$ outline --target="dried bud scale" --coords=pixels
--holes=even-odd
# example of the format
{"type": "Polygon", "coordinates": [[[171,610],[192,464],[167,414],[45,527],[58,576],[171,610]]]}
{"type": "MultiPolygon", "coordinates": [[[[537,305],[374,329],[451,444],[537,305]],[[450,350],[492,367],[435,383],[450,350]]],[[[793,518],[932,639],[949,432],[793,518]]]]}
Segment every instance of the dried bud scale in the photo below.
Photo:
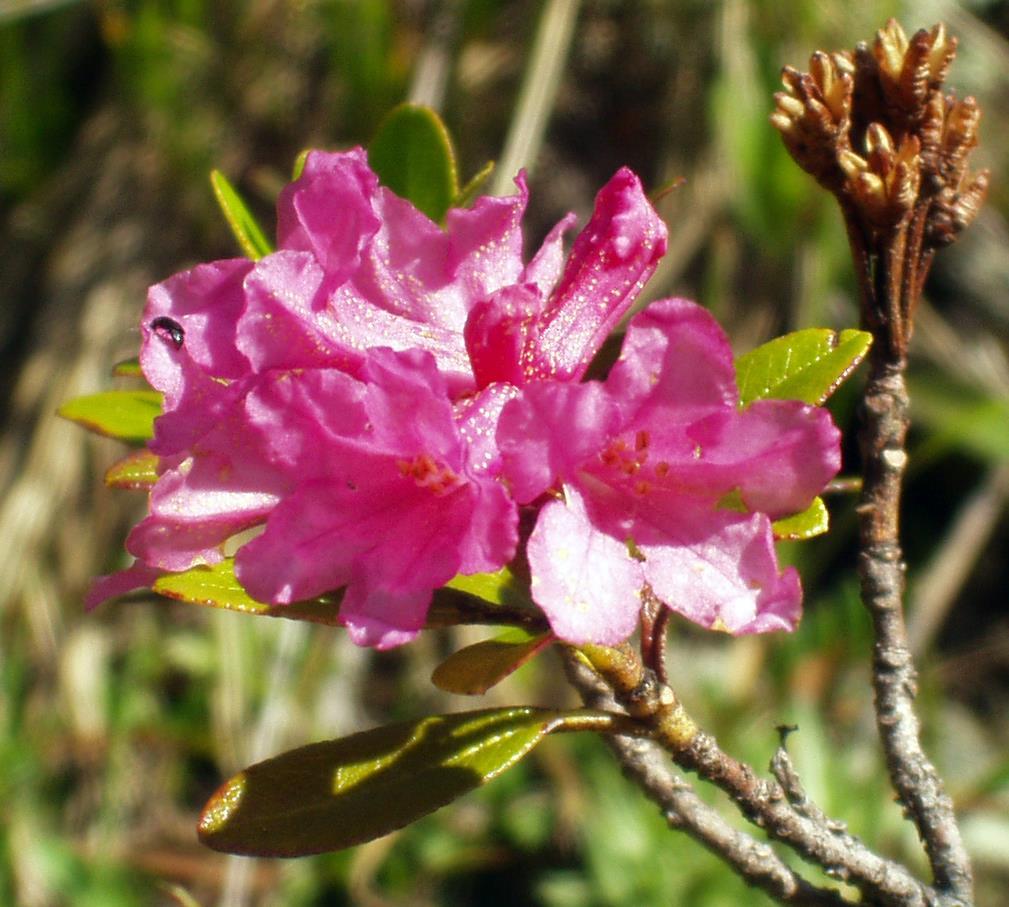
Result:
{"type": "Polygon", "coordinates": [[[849,52],[813,52],[807,73],[786,66],[781,77],[786,91],[775,95],[776,108],[771,118],[796,162],[839,199],[858,262],[883,261],[884,267],[861,267],[860,278],[866,283],[872,275],[874,286],[863,286],[864,304],[874,309],[866,321],[900,327],[900,336],[890,340],[905,351],[915,305],[935,248],[953,241],[975,216],[987,190],[987,174],[968,174],[968,155],[976,145],[980,113],[976,100],[943,95],[943,83],[956,52],[956,41],[942,24],[907,35],[896,20],[891,19],[870,44],[862,43],[849,52]]]}

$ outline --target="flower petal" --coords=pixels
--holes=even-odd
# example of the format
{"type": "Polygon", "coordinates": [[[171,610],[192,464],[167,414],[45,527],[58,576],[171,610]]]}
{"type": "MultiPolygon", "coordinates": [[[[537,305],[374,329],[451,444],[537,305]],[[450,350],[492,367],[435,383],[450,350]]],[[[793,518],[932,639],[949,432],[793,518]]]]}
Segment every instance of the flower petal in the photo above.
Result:
{"type": "MultiPolygon", "coordinates": [[[[321,481],[304,484],[289,495],[270,514],[265,531],[240,549],[236,556],[236,576],[254,598],[284,604],[309,598],[337,588],[364,583],[368,594],[353,593],[361,602],[390,589],[394,600],[407,600],[426,590],[428,601],[433,590],[445,584],[460,570],[459,546],[471,520],[472,495],[467,487],[439,497],[403,478],[394,478],[354,487],[321,481]]],[[[395,610],[388,611],[389,626],[396,621],[395,610]]],[[[394,463],[387,472],[395,474],[394,463]]]]}
{"type": "Polygon", "coordinates": [[[643,585],[640,565],[631,558],[624,542],[597,530],[587,515],[584,500],[576,488],[566,486],[565,501],[551,500],[544,505],[528,544],[527,551],[532,577],[532,596],[548,616],[553,631],[559,638],[577,644],[590,642],[612,646],[623,641],[634,631],[640,609],[639,592],[643,585]]]}
{"type": "Polygon", "coordinates": [[[172,408],[181,389],[178,362],[183,354],[208,374],[225,379],[239,378],[248,371],[248,362],[236,347],[236,324],[244,304],[242,283],[254,264],[246,259],[230,259],[200,265],[175,275],[149,289],[141,327],[144,339],[140,357],[145,376],[152,386],[166,394],[166,407],[172,408]],[[164,319],[168,319],[182,329],[178,344],[163,330],[164,319]]]}
{"type": "Polygon", "coordinates": [[[382,224],[354,281],[354,292],[374,306],[413,322],[450,331],[458,340],[472,305],[502,287],[517,282],[523,270],[521,220],[528,196],[523,178],[516,180],[520,193],[505,198],[481,197],[470,208],[449,210],[444,231],[411,204],[383,188],[377,197],[377,208],[382,224]]]}
{"type": "Polygon", "coordinates": [[[375,348],[369,352],[362,370],[362,379],[365,383],[364,403],[376,447],[402,456],[431,455],[454,470],[461,470],[463,462],[462,449],[444,379],[438,370],[434,359],[429,353],[419,350],[396,352],[387,348],[375,348]]]}
{"type": "Polygon", "coordinates": [[[609,333],[641,291],[666,249],[666,228],[646,198],[638,179],[628,168],[621,168],[597,196],[593,216],[576,240],[562,277],[546,307],[535,358],[527,367],[527,378],[579,379],[609,333]]]}
{"type": "Polygon", "coordinates": [[[769,400],[756,402],[744,411],[732,410],[710,416],[691,426],[687,434],[697,445],[695,461],[684,467],[672,466],[668,477],[670,481],[682,480],[696,488],[704,487],[716,495],[738,487],[748,509],[766,513],[773,519],[803,511],[840,469],[840,434],[827,411],[794,401],[769,400]]]}
{"type": "Polygon", "coordinates": [[[498,442],[501,450],[503,473],[510,483],[513,495],[520,504],[532,501],[559,481],[569,481],[586,460],[594,458],[617,426],[618,410],[603,386],[597,383],[571,384],[545,382],[525,386],[517,398],[504,406],[498,428],[498,442]]]}
{"type": "Polygon", "coordinates": [[[691,301],[683,299],[667,299],[653,303],[632,320],[624,340],[620,358],[611,371],[606,383],[614,397],[623,400],[629,415],[640,425],[648,424],[657,431],[660,426],[681,426],[716,411],[735,408],[738,403],[732,352],[725,333],[710,313],[691,301]]]}
{"type": "Polygon", "coordinates": [[[260,260],[245,280],[247,306],[239,322],[238,345],[257,372],[273,368],[333,367],[350,369],[358,364],[360,356],[355,348],[342,342],[339,313],[328,305],[328,292],[325,272],[312,255],[302,251],[279,251],[260,260]]]}
{"type": "Polygon", "coordinates": [[[651,506],[646,513],[640,513],[633,528],[635,544],[645,557],[644,575],[656,595],[673,610],[704,627],[726,631],[734,635],[795,629],[801,613],[801,587],[794,569],[779,572],[769,518],[763,514],[743,515],[713,508],[701,501],[693,506],[682,497],[662,507],[651,506]]]}
{"type": "Polygon", "coordinates": [[[363,250],[382,224],[374,209],[375,198],[379,190],[378,179],[369,167],[364,149],[356,148],[344,153],[311,152],[307,155],[301,177],[284,188],[278,200],[278,238],[281,249],[310,252],[332,284],[341,284],[359,267],[363,250]]]}
{"type": "Polygon", "coordinates": [[[518,395],[519,389],[513,385],[504,383],[495,383],[455,403],[455,414],[460,435],[465,444],[467,469],[475,476],[496,476],[500,469],[500,453],[497,441],[497,428],[504,406],[518,395]]]}
{"type": "Polygon", "coordinates": [[[112,574],[98,577],[93,580],[85,598],[85,610],[90,611],[109,600],[139,589],[151,588],[155,580],[165,572],[136,560],[130,567],[112,574]]]}
{"type": "Polygon", "coordinates": [[[214,564],[222,559],[220,545],[232,536],[262,522],[276,504],[285,488],[283,479],[242,460],[216,454],[207,454],[188,461],[161,476],[151,493],[149,514],[133,528],[126,542],[126,549],[140,560],[166,571],[182,571],[198,564],[214,564]]]}
{"type": "Polygon", "coordinates": [[[431,590],[423,590],[404,593],[398,590],[382,589],[369,589],[365,581],[361,580],[348,587],[340,606],[340,619],[346,628],[351,639],[356,645],[372,647],[384,651],[407,643],[415,639],[424,624],[431,600],[431,590]]]}
{"type": "Polygon", "coordinates": [[[522,273],[519,283],[535,285],[541,297],[545,299],[552,293],[563,272],[565,265],[564,235],[577,223],[577,216],[569,212],[550,231],[538,251],[522,273]]]}
{"type": "Polygon", "coordinates": [[[539,323],[543,302],[533,286],[513,285],[502,289],[476,304],[470,312],[464,331],[465,341],[478,387],[484,387],[495,382],[504,382],[519,386],[525,384],[525,365],[528,350],[535,348],[538,341],[539,323]]]}

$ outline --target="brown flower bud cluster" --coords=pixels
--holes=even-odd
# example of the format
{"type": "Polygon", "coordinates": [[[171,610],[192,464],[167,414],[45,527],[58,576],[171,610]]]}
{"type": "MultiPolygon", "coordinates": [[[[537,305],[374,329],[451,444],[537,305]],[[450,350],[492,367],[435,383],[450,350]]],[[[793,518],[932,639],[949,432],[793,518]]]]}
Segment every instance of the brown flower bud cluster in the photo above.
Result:
{"type": "Polygon", "coordinates": [[[973,220],[986,194],[988,173],[970,174],[967,168],[969,153],[976,145],[980,113],[976,100],[943,95],[942,86],[956,52],[956,41],[941,24],[907,38],[899,24],[891,19],[871,45],[860,44],[852,51],[812,54],[808,73],[785,67],[782,78],[786,91],[778,93],[772,120],[796,162],[842,201],[847,210],[857,212],[863,228],[885,236],[927,206],[923,225],[923,244],[932,247],[950,242],[973,220]]]}

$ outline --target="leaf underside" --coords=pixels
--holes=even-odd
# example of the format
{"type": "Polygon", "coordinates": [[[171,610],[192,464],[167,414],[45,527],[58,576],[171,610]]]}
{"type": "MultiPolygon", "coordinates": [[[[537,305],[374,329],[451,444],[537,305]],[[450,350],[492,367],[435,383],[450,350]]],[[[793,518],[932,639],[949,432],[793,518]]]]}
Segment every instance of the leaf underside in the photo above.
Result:
{"type": "Polygon", "coordinates": [[[531,634],[519,628],[511,628],[499,636],[464,648],[454,653],[434,669],[431,680],[433,684],[444,691],[460,695],[481,695],[511,674],[545,648],[554,639],[550,633],[531,634]]]}
{"type": "Polygon", "coordinates": [[[108,487],[131,490],[148,490],[157,482],[159,459],[157,455],[145,448],[134,452],[112,465],[106,472],[104,478],[105,483],[108,487]]]}
{"type": "Polygon", "coordinates": [[[775,521],[772,525],[775,538],[782,540],[797,541],[809,539],[827,532],[829,528],[829,514],[823,499],[817,496],[808,508],[800,513],[775,521]]]}

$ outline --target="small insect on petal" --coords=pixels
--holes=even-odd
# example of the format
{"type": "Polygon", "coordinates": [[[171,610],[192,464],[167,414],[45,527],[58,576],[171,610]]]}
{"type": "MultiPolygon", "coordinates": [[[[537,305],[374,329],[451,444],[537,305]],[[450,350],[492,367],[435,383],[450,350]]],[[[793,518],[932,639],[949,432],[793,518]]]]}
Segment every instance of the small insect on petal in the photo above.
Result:
{"type": "Polygon", "coordinates": [[[174,320],[166,316],[159,316],[150,323],[150,329],[171,340],[176,349],[181,349],[183,345],[185,332],[182,326],[174,320]]]}

